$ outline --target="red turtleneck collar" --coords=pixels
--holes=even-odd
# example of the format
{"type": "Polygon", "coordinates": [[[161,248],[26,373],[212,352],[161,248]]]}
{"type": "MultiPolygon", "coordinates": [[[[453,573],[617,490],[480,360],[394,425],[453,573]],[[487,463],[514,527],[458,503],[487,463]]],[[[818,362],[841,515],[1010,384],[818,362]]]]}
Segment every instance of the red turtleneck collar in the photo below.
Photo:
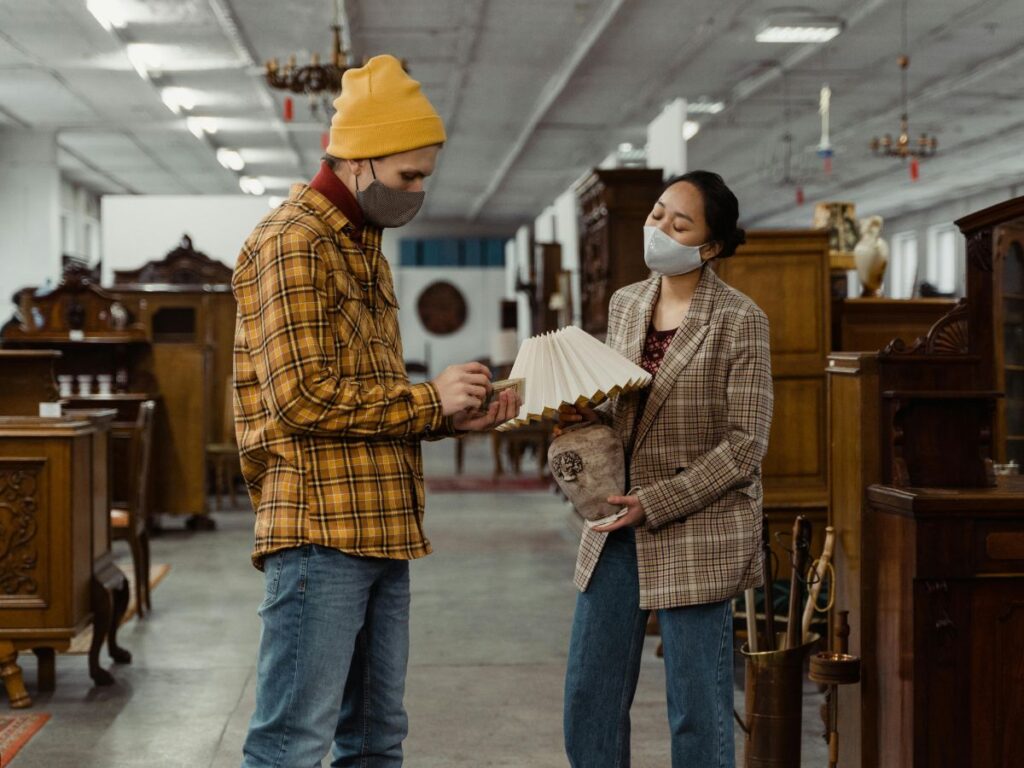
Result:
{"type": "Polygon", "coordinates": [[[326,163],[322,162],[319,172],[311,181],[309,186],[326,197],[349,221],[355,229],[355,239],[360,241],[364,222],[363,213],[357,201],[351,192],[326,163]]]}

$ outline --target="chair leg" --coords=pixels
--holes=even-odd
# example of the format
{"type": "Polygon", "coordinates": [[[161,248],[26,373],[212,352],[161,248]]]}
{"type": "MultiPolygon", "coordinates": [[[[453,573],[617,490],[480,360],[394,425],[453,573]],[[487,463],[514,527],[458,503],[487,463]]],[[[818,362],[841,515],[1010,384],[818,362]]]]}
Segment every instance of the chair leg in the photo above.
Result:
{"type": "Polygon", "coordinates": [[[221,493],[223,468],[221,459],[219,456],[213,459],[214,465],[214,486],[213,490],[214,502],[214,508],[219,511],[221,502],[220,497],[221,493]]]}
{"type": "Polygon", "coordinates": [[[144,601],[147,611],[152,611],[150,581],[151,565],[150,544],[148,531],[143,530],[139,536],[143,558],[143,580],[145,599],[144,601]]]}
{"type": "Polygon", "coordinates": [[[133,532],[130,538],[130,545],[132,556],[134,570],[136,589],[136,606],[137,614],[140,619],[144,617],[144,600],[143,596],[147,577],[149,576],[143,572],[143,564],[144,558],[141,543],[138,534],[133,532]]]}
{"type": "Polygon", "coordinates": [[[237,504],[235,486],[238,474],[236,467],[238,462],[234,457],[227,459],[229,467],[227,473],[227,489],[231,509],[237,509],[237,504]]]}

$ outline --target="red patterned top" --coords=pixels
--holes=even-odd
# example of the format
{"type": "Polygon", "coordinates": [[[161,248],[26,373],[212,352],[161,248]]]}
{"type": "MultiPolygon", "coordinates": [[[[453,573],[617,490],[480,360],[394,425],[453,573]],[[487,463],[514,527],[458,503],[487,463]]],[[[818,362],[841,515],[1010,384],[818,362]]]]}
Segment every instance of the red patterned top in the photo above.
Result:
{"type": "Polygon", "coordinates": [[[672,329],[665,331],[657,331],[652,324],[648,331],[641,358],[641,366],[653,376],[657,374],[666,352],[676,333],[677,329],[672,329]]]}
{"type": "MultiPolygon", "coordinates": [[[[641,356],[641,367],[653,376],[657,375],[666,353],[678,329],[672,329],[665,331],[658,331],[651,325],[648,330],[641,356]]],[[[637,430],[648,401],[651,386],[639,391],[639,395],[633,434],[630,445],[635,441],[637,430]]]]}

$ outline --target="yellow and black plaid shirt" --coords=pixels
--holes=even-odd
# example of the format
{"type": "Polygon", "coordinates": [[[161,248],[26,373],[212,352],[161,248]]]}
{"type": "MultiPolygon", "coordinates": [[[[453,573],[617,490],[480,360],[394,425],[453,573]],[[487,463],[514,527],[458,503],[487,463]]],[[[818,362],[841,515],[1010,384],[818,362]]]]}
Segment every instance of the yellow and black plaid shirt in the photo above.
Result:
{"type": "Polygon", "coordinates": [[[257,226],[242,248],[232,281],[238,308],[234,353],[235,418],[242,468],[256,514],[254,564],[259,568],[266,554],[312,542],[362,556],[413,560],[432,551],[422,528],[424,501],[421,438],[452,434],[451,419],[444,419],[437,389],[430,383],[411,385],[405,370],[391,270],[380,249],[381,230],[366,226],[361,243],[353,241],[354,229],[341,211],[310,186],[295,185],[290,197],[257,226]]]}

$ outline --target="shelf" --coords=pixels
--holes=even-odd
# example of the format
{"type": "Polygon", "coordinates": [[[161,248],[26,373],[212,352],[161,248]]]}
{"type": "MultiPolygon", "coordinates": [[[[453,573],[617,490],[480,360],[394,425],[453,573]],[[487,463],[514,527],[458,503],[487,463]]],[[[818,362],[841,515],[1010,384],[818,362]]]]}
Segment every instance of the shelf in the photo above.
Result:
{"type": "Polygon", "coordinates": [[[149,340],[143,334],[127,333],[120,335],[87,336],[77,339],[73,339],[67,334],[34,334],[3,338],[3,342],[7,347],[18,346],[49,345],[75,346],[112,345],[139,344],[148,344],[149,340]]]}
{"type": "Polygon", "coordinates": [[[1018,301],[1024,301],[1024,294],[1014,293],[1003,293],[1002,295],[1004,299],[1018,301]]]}
{"type": "Polygon", "coordinates": [[[1008,364],[1003,366],[1007,372],[1020,373],[1024,372],[1024,365],[1008,364]]]}

